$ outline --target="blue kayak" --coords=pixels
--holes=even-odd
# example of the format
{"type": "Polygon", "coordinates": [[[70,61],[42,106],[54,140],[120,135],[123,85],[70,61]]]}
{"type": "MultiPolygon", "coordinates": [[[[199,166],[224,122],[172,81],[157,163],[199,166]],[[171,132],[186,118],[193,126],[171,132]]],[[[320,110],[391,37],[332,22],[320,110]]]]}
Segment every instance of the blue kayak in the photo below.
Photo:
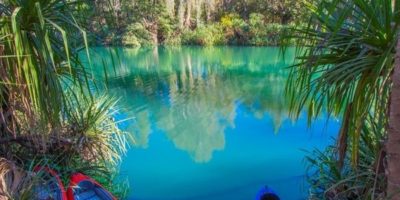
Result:
{"type": "Polygon", "coordinates": [[[118,200],[100,184],[93,179],[83,174],[79,173],[76,173],[71,176],[70,185],[67,191],[67,193],[69,200],[118,200]]]}
{"type": "Polygon", "coordinates": [[[258,192],[256,197],[255,200],[280,200],[279,196],[270,188],[267,186],[263,186],[265,187],[261,188],[259,192],[258,192]]]}
{"type": "Polygon", "coordinates": [[[40,177],[39,181],[34,184],[33,189],[33,197],[31,197],[31,199],[38,200],[68,200],[63,184],[57,172],[52,169],[48,167],[47,167],[38,166],[34,168],[34,172],[38,174],[40,177]]]}

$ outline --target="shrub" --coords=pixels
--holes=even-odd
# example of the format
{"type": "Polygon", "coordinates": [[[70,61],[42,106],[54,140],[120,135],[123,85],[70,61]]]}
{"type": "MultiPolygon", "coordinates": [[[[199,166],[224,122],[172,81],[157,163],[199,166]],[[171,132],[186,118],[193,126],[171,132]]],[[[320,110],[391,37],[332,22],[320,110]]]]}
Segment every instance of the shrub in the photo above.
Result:
{"type": "Polygon", "coordinates": [[[246,21],[241,18],[238,14],[234,14],[232,13],[222,16],[220,22],[221,26],[224,30],[224,34],[228,44],[237,44],[241,45],[248,44],[248,38],[249,27],[246,21]]]}
{"type": "MultiPolygon", "coordinates": [[[[310,186],[310,199],[325,199],[329,200],[344,199],[382,199],[385,193],[386,183],[383,165],[384,155],[382,149],[383,147],[381,143],[376,141],[383,140],[386,134],[385,126],[386,122],[383,116],[375,119],[370,115],[366,120],[366,124],[362,128],[360,146],[358,150],[359,156],[359,164],[353,168],[351,165],[351,157],[354,152],[348,151],[345,157],[344,164],[340,166],[338,153],[341,150],[335,146],[330,146],[323,151],[317,150],[312,151],[306,158],[310,173],[308,179],[310,186]]],[[[349,150],[354,145],[350,141],[349,150]]]]}
{"type": "Polygon", "coordinates": [[[166,38],[164,40],[162,43],[164,45],[177,46],[182,44],[183,43],[181,38],[181,34],[177,32],[175,32],[173,33],[166,38]]]}
{"type": "Polygon", "coordinates": [[[225,15],[221,17],[220,23],[222,26],[223,27],[226,29],[227,28],[232,28],[233,26],[233,22],[232,15],[225,15]]]}
{"type": "Polygon", "coordinates": [[[252,13],[250,16],[249,21],[250,39],[249,44],[258,46],[265,45],[269,44],[269,42],[267,34],[267,28],[265,24],[265,16],[261,14],[257,13],[252,13]]]}
{"type": "Polygon", "coordinates": [[[181,40],[176,40],[177,32],[176,33],[177,27],[174,22],[170,15],[165,13],[161,13],[161,15],[157,17],[157,34],[158,42],[161,44],[169,43],[174,44],[181,40]]]}
{"type": "Polygon", "coordinates": [[[183,32],[182,37],[182,44],[195,45],[207,46],[224,44],[227,42],[224,38],[223,30],[221,26],[215,25],[209,25],[207,26],[201,26],[197,28],[194,30],[190,30],[183,32]]]}
{"type": "Polygon", "coordinates": [[[122,44],[128,46],[133,46],[137,47],[141,46],[141,45],[138,38],[137,38],[135,34],[125,34],[122,38],[122,44]]]}
{"type": "Polygon", "coordinates": [[[126,30],[122,36],[122,43],[123,45],[132,46],[147,46],[154,45],[151,35],[150,31],[147,30],[143,25],[143,24],[137,22],[137,23],[132,24],[127,27],[126,30]]]}
{"type": "Polygon", "coordinates": [[[251,29],[258,29],[264,26],[265,24],[265,16],[259,13],[251,13],[250,16],[249,21],[249,25],[251,29]]]}

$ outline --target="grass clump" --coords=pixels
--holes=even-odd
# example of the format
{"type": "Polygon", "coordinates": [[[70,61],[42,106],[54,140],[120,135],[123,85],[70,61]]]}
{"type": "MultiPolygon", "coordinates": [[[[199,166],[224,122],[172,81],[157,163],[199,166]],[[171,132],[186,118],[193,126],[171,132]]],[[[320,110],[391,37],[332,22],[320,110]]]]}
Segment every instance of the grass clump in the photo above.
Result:
{"type": "Polygon", "coordinates": [[[126,150],[126,134],[119,129],[116,120],[112,118],[116,110],[115,106],[116,100],[99,94],[95,88],[96,83],[86,67],[80,61],[77,54],[83,50],[90,61],[86,33],[79,25],[79,19],[74,16],[76,2],[52,0],[47,1],[35,0],[8,0],[0,2],[0,114],[0,171],[1,197],[12,199],[24,199],[30,191],[36,179],[32,169],[37,165],[48,166],[60,172],[62,179],[66,181],[72,172],[81,172],[91,175],[112,191],[113,182],[110,178],[117,170],[117,165],[121,156],[126,150]]]}

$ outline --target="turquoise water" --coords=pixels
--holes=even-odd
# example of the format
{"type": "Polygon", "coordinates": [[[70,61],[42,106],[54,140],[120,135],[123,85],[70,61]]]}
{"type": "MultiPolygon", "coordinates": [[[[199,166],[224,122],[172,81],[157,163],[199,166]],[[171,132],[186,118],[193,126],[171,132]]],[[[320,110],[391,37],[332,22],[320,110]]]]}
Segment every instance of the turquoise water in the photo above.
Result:
{"type": "Polygon", "coordinates": [[[128,179],[131,189],[129,199],[136,200],[241,200],[254,199],[260,188],[267,185],[274,189],[281,198],[289,200],[303,199],[307,198],[307,185],[304,178],[306,172],[303,160],[305,154],[303,150],[320,149],[331,143],[337,132],[339,125],[337,120],[321,117],[308,129],[305,112],[296,123],[288,117],[288,107],[284,92],[284,87],[288,72],[285,67],[293,62],[293,50],[290,50],[284,59],[280,56],[278,48],[263,47],[217,47],[211,48],[191,47],[169,48],[159,47],[154,49],[96,48],[93,63],[96,68],[102,68],[104,62],[108,68],[108,93],[120,98],[120,118],[133,117],[129,122],[125,122],[122,127],[133,135],[136,142],[123,159],[121,166],[121,176],[128,179]]]}

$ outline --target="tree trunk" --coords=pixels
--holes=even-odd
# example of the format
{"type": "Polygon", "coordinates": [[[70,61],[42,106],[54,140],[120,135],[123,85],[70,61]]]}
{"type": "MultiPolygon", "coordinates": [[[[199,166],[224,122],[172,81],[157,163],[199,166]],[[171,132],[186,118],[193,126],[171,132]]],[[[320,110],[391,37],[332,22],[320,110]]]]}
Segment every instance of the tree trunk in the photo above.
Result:
{"type": "Polygon", "coordinates": [[[202,12],[201,7],[202,9],[203,0],[198,0],[194,1],[196,2],[196,27],[199,27],[201,24],[201,16],[202,12]]]}
{"type": "Polygon", "coordinates": [[[397,44],[394,71],[392,77],[393,83],[391,97],[390,102],[390,112],[389,121],[388,138],[386,143],[387,159],[387,195],[388,199],[396,200],[400,200],[400,39],[397,44]]]}
{"type": "Polygon", "coordinates": [[[173,0],[167,0],[165,1],[167,13],[172,17],[173,15],[174,17],[175,9],[175,1],[173,0]]]}
{"type": "Polygon", "coordinates": [[[206,3],[207,1],[206,8],[206,20],[207,24],[211,22],[212,18],[212,14],[214,10],[214,0],[207,0],[206,3]]]}
{"type": "Polygon", "coordinates": [[[121,16],[122,5],[120,0],[116,0],[115,2],[114,0],[113,7],[113,11],[114,19],[116,20],[115,23],[117,31],[120,31],[121,29],[120,22],[121,22],[120,18],[121,20],[120,14],[121,16]]]}
{"type": "Polygon", "coordinates": [[[187,0],[187,10],[186,15],[185,24],[184,24],[186,28],[190,28],[191,24],[191,20],[192,8],[192,2],[191,0],[187,0]]]}
{"type": "Polygon", "coordinates": [[[183,29],[184,21],[184,13],[185,15],[184,10],[185,12],[184,0],[180,0],[179,2],[178,13],[177,12],[178,16],[178,20],[179,28],[182,29],[183,29]]]}

